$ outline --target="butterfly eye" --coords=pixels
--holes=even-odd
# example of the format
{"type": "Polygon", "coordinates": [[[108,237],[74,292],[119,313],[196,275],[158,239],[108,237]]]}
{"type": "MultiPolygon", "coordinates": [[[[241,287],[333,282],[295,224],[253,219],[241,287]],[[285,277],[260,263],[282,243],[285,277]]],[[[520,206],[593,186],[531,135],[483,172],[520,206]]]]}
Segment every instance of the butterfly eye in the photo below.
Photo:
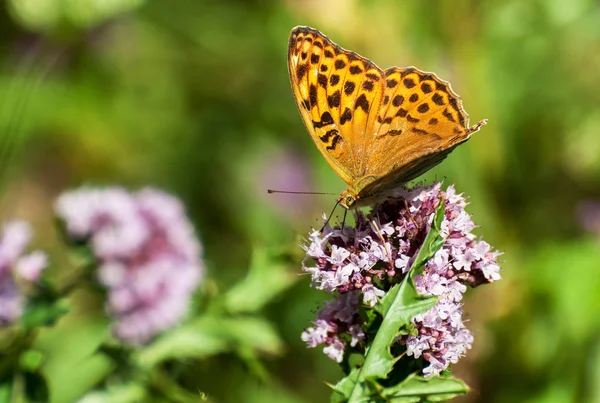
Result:
{"type": "Polygon", "coordinates": [[[355,202],[356,201],[355,197],[351,195],[347,195],[345,201],[345,203],[347,207],[351,207],[355,202]]]}

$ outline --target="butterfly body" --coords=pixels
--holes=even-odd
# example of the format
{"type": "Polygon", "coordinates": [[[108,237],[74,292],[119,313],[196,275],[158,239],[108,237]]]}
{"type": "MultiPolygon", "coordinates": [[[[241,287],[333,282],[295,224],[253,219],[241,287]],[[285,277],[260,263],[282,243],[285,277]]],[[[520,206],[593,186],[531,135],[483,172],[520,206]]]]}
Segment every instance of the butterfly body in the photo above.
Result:
{"type": "Polygon", "coordinates": [[[435,74],[423,72],[413,67],[381,69],[366,58],[338,46],[317,30],[307,27],[296,27],[291,32],[288,51],[288,68],[295,100],[306,127],[319,150],[338,175],[347,183],[348,187],[338,198],[339,203],[347,209],[365,205],[384,195],[392,189],[415,178],[439,163],[457,146],[465,141],[487,121],[482,121],[472,127],[468,127],[468,116],[463,109],[459,98],[451,89],[449,83],[439,79],[435,74]]]}

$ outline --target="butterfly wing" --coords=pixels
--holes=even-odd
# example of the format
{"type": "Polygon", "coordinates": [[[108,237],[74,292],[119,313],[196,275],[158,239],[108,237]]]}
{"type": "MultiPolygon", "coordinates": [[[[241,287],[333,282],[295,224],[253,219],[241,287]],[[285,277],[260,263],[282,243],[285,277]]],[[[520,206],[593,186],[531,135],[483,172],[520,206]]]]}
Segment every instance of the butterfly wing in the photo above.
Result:
{"type": "Polygon", "coordinates": [[[364,154],[366,170],[363,175],[373,179],[365,182],[365,187],[356,191],[363,197],[381,193],[400,184],[410,181],[439,163],[456,147],[467,140],[487,122],[485,120],[472,127],[468,125],[469,118],[462,106],[460,98],[453,92],[448,83],[438,78],[435,74],[423,72],[413,67],[403,68],[393,67],[385,71],[385,88],[381,105],[376,118],[377,123],[368,150],[364,154]]]}
{"type": "Polygon", "coordinates": [[[316,145],[327,161],[341,178],[348,184],[354,183],[364,170],[362,164],[366,163],[364,156],[376,123],[377,114],[369,112],[379,108],[384,90],[384,76],[382,70],[365,58],[339,47],[318,31],[308,27],[296,27],[291,32],[288,51],[288,67],[292,88],[297,105],[306,127],[316,145]]]}
{"type": "Polygon", "coordinates": [[[462,107],[460,99],[451,89],[448,83],[441,80],[431,73],[424,73],[413,67],[382,70],[369,60],[338,46],[317,30],[307,27],[296,27],[291,32],[288,51],[288,68],[295,100],[306,127],[321,153],[336,172],[350,187],[351,192],[364,199],[415,178],[440,162],[458,145],[466,140],[483,125],[485,120],[469,129],[467,115],[462,107]]]}

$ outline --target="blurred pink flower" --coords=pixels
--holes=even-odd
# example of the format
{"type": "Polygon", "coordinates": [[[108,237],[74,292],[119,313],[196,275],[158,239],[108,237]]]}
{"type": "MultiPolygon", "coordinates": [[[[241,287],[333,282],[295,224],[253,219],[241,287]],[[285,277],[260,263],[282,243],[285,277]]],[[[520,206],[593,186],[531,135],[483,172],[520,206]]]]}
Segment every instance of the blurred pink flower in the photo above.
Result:
{"type": "Polygon", "coordinates": [[[55,205],[56,214],[64,221],[68,235],[75,240],[88,242],[99,263],[97,275],[99,282],[108,289],[107,310],[114,318],[114,332],[117,337],[131,344],[145,343],[158,333],[170,328],[181,320],[187,312],[192,294],[204,275],[204,266],[201,257],[201,246],[179,200],[158,190],[148,188],[132,193],[118,187],[103,189],[83,188],[65,193],[58,198],[55,205]]]}
{"type": "Polygon", "coordinates": [[[580,202],[577,206],[576,211],[576,215],[579,222],[582,227],[588,231],[592,232],[599,236],[600,236],[600,203],[595,201],[587,200],[580,202]]]}
{"type": "Polygon", "coordinates": [[[256,187],[259,194],[266,197],[266,201],[275,208],[280,213],[296,219],[308,214],[312,211],[314,203],[314,196],[282,193],[274,194],[266,194],[266,189],[301,192],[314,190],[314,185],[310,178],[310,167],[307,161],[299,153],[289,149],[283,149],[263,161],[258,173],[256,183],[256,187]]]}
{"type": "Polygon", "coordinates": [[[21,315],[25,304],[25,297],[16,284],[21,281],[33,283],[38,280],[42,272],[47,266],[47,259],[45,254],[39,250],[28,254],[23,254],[32,236],[32,229],[28,223],[21,221],[14,221],[5,225],[0,240],[0,325],[5,326],[15,323],[21,315]]]}

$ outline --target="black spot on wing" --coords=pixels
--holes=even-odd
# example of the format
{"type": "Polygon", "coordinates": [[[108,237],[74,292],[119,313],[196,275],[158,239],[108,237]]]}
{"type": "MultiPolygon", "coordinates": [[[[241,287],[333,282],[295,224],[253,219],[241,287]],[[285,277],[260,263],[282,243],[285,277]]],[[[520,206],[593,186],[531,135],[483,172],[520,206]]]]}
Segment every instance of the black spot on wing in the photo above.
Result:
{"type": "Polygon", "coordinates": [[[340,117],[340,124],[343,125],[352,119],[352,112],[347,106],[344,111],[340,117]]]}
{"type": "Polygon", "coordinates": [[[387,117],[384,119],[380,116],[378,116],[377,119],[378,122],[382,124],[391,124],[392,120],[393,122],[393,117],[387,117]]]}
{"type": "Polygon", "coordinates": [[[456,122],[456,121],[452,115],[448,110],[449,109],[444,109],[443,114],[448,120],[452,122],[456,122]]]}
{"type": "Polygon", "coordinates": [[[309,88],[309,99],[311,106],[312,107],[313,107],[317,105],[317,89],[315,85],[313,84],[311,84],[309,88]]]}
{"type": "Polygon", "coordinates": [[[334,65],[337,70],[344,69],[342,68],[346,67],[346,63],[342,60],[341,59],[337,59],[334,65]]]}
{"type": "Polygon", "coordinates": [[[460,110],[458,106],[458,100],[454,98],[450,98],[449,104],[456,112],[459,118],[459,123],[464,126],[465,125],[465,121],[463,113],[460,110]]]}
{"type": "Polygon", "coordinates": [[[318,74],[317,79],[318,84],[323,88],[326,89],[328,81],[328,79],[326,75],[322,74],[318,74]]]}
{"type": "Polygon", "coordinates": [[[324,124],[322,125],[334,124],[334,121],[331,115],[328,111],[325,111],[321,116],[321,122],[324,124]]]}
{"type": "Polygon", "coordinates": [[[340,105],[340,103],[341,95],[339,90],[335,92],[332,95],[328,96],[327,101],[328,101],[328,105],[330,108],[339,107],[340,105]]]}
{"type": "Polygon", "coordinates": [[[355,83],[351,81],[347,81],[344,85],[344,93],[347,95],[351,95],[354,91],[355,87],[355,83]]]}
{"type": "Polygon", "coordinates": [[[361,94],[357,99],[354,107],[355,109],[362,108],[364,112],[368,113],[369,107],[369,103],[365,95],[366,94],[361,94]]]}
{"type": "Polygon", "coordinates": [[[412,67],[410,67],[408,68],[402,69],[401,74],[400,72],[401,78],[407,77],[406,76],[409,74],[414,73],[416,69],[412,67]]]}
{"type": "Polygon", "coordinates": [[[358,74],[362,73],[364,71],[358,66],[354,65],[352,66],[351,66],[349,70],[351,74],[355,75],[358,74]]]}
{"type": "Polygon", "coordinates": [[[328,125],[333,124],[334,124],[334,121],[331,115],[328,111],[325,111],[321,116],[321,121],[314,121],[312,122],[314,127],[317,128],[321,128],[328,125]]]}
{"type": "Polygon", "coordinates": [[[429,111],[429,105],[427,103],[423,103],[417,107],[417,111],[420,113],[425,113],[429,111]]]}
{"type": "Polygon", "coordinates": [[[360,59],[358,55],[354,52],[349,52],[347,55],[348,60],[351,62],[351,61],[355,61],[360,59]]]}
{"type": "Polygon", "coordinates": [[[297,80],[300,81],[306,74],[308,69],[306,64],[299,64],[296,70],[297,80]]]}
{"type": "Polygon", "coordinates": [[[440,94],[436,92],[432,97],[433,102],[438,105],[444,105],[444,99],[440,94]]]}
{"type": "Polygon", "coordinates": [[[341,141],[341,136],[338,135],[334,137],[331,144],[330,145],[325,148],[329,150],[334,150],[336,147],[339,141],[341,141]]]}
{"type": "Polygon", "coordinates": [[[324,135],[320,136],[319,137],[319,138],[322,142],[327,143],[329,142],[330,137],[339,135],[339,134],[338,130],[334,129],[327,131],[324,135]]]}
{"type": "Polygon", "coordinates": [[[415,133],[423,135],[429,135],[430,133],[424,130],[416,128],[412,128],[412,131],[415,133]]]}
{"type": "Polygon", "coordinates": [[[404,101],[404,97],[401,95],[397,95],[393,98],[392,103],[393,105],[397,107],[401,105],[404,101]]]}

